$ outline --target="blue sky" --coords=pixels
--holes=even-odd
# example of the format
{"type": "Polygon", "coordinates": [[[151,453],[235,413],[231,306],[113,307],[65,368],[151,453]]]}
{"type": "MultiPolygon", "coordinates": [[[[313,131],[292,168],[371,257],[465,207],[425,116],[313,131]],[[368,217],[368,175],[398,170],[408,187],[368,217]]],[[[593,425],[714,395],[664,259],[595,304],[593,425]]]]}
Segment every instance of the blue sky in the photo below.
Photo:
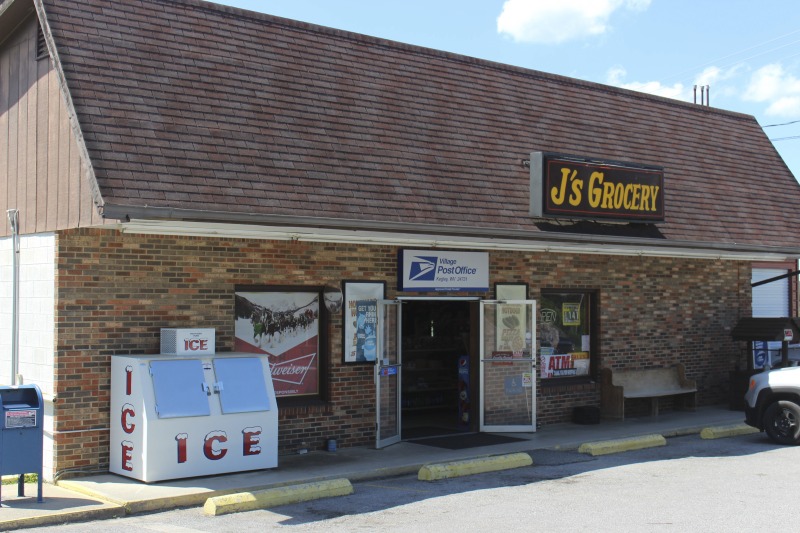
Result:
{"type": "Polygon", "coordinates": [[[800,11],[795,0],[385,0],[216,0],[224,4],[331,27],[596,82],[638,90],[690,102],[694,101],[694,86],[710,86],[710,105],[755,116],[793,173],[800,181],[800,11]]]}

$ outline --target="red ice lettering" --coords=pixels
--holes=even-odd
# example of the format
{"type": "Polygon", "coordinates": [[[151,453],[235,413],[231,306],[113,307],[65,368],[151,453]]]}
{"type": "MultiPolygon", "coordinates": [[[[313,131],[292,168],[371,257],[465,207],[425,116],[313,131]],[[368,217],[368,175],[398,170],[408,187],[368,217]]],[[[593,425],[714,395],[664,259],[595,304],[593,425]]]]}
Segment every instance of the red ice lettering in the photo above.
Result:
{"type": "Polygon", "coordinates": [[[225,433],[221,431],[212,432],[207,435],[204,440],[203,450],[205,457],[211,460],[218,460],[223,458],[226,454],[228,449],[220,446],[218,450],[213,448],[215,443],[221,444],[227,442],[227,437],[225,433]]]}
{"type": "Polygon", "coordinates": [[[185,350],[190,351],[206,350],[208,346],[208,339],[185,339],[184,342],[185,346],[185,350]]]}
{"type": "Polygon", "coordinates": [[[135,418],[136,414],[134,408],[131,404],[126,404],[122,406],[121,421],[121,427],[125,433],[130,434],[135,430],[136,425],[130,422],[129,422],[128,418],[135,418]]]}
{"type": "Polygon", "coordinates": [[[243,456],[259,455],[261,452],[260,442],[262,429],[259,427],[254,427],[250,428],[246,428],[242,430],[243,436],[243,456]]]}
{"type": "Polygon", "coordinates": [[[132,462],[132,453],[134,448],[132,443],[125,441],[121,443],[122,449],[122,460],[121,469],[128,471],[133,471],[132,462]]]}
{"type": "Polygon", "coordinates": [[[125,367],[126,377],[126,395],[130,396],[132,393],[132,373],[133,367],[129,365],[125,367]]]}
{"type": "Polygon", "coordinates": [[[177,443],[177,460],[178,464],[187,462],[187,446],[188,434],[183,433],[175,436],[175,439],[177,443]]]}

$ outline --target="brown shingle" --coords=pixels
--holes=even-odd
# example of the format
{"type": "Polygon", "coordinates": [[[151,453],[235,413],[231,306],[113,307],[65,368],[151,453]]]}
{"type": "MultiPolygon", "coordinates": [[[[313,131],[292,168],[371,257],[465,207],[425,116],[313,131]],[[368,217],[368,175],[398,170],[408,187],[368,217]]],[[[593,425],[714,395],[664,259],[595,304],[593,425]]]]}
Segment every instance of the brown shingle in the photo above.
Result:
{"type": "Polygon", "coordinates": [[[753,117],[693,105],[595,84],[192,0],[42,0],[105,204],[146,206],[271,215],[296,215],[401,222],[541,232],[528,213],[529,171],[519,163],[534,151],[548,151],[661,166],[665,171],[666,222],[658,226],[666,240],[800,248],[797,226],[800,188],[753,117]]]}

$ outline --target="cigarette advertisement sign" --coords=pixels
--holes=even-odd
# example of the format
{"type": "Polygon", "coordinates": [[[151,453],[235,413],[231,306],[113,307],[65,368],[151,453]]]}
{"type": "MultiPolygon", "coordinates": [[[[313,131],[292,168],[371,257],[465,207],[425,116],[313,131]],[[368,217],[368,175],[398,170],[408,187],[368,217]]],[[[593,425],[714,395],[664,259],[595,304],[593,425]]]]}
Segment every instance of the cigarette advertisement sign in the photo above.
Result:
{"type": "Polygon", "coordinates": [[[398,289],[402,291],[415,291],[419,292],[436,291],[489,291],[489,270],[488,253],[482,252],[458,252],[434,250],[401,250],[399,254],[398,267],[398,289]]]}
{"type": "Polygon", "coordinates": [[[343,354],[345,363],[375,363],[377,356],[377,331],[379,306],[378,301],[384,299],[384,282],[344,282],[343,333],[343,354]]]}
{"type": "Polygon", "coordinates": [[[344,301],[342,321],[344,332],[342,339],[342,351],[345,363],[374,363],[378,353],[378,300],[382,300],[385,287],[383,282],[344,281],[344,301]]]}
{"type": "Polygon", "coordinates": [[[562,326],[580,326],[580,303],[570,302],[564,302],[562,305],[562,326]]]}
{"type": "Polygon", "coordinates": [[[375,361],[377,350],[377,324],[378,308],[376,300],[356,300],[356,314],[355,355],[355,361],[375,361]]]}

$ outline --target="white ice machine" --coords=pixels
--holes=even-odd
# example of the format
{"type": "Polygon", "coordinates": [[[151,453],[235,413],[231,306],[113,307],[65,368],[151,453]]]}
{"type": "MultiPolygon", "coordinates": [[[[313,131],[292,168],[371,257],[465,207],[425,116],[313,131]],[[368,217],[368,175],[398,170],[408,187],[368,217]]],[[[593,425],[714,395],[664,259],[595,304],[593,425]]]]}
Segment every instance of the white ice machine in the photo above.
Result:
{"type": "Polygon", "coordinates": [[[245,353],[226,353],[193,358],[189,357],[154,355],[112,356],[111,395],[110,472],[148,482],[277,467],[278,413],[267,356],[245,353]]]}

